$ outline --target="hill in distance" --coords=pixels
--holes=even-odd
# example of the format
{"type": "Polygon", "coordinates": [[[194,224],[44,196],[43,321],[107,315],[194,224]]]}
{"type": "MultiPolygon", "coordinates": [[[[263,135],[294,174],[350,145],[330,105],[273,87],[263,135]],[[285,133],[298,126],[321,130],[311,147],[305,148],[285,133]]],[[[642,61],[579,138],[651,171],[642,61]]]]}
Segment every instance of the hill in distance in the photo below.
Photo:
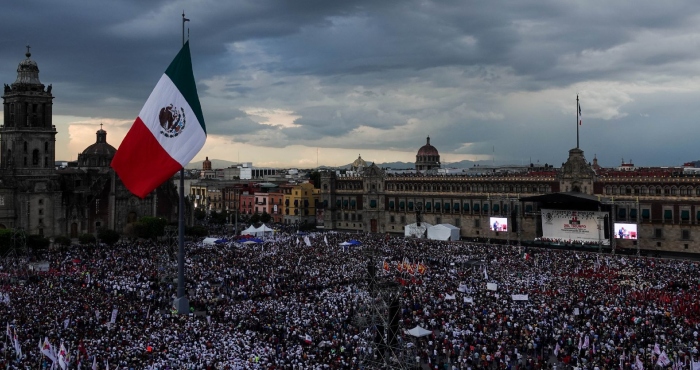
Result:
{"type": "MultiPolygon", "coordinates": [[[[490,165],[492,161],[474,161],[465,160],[457,162],[442,163],[442,168],[470,168],[477,164],[490,165]]],[[[399,169],[415,169],[415,162],[398,162],[377,163],[377,166],[384,168],[399,169]]],[[[227,168],[238,163],[232,161],[217,159],[210,159],[213,169],[218,169],[227,168]]],[[[192,161],[184,168],[189,169],[201,169],[203,161],[192,161]]],[[[346,169],[350,168],[351,164],[347,164],[345,165],[336,167],[322,166],[320,168],[337,168],[346,169]]],[[[367,160],[368,164],[373,163],[367,160]]]]}

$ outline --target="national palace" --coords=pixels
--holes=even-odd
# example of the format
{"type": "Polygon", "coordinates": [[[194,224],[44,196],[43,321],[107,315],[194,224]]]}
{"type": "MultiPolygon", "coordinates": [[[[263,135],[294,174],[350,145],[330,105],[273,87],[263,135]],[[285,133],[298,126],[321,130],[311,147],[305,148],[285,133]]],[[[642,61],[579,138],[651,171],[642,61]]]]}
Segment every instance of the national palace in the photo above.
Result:
{"type": "Polygon", "coordinates": [[[568,157],[561,167],[531,165],[518,168],[474,168],[455,173],[440,170],[440,154],[427,138],[427,143],[417,151],[414,171],[391,171],[365,162],[360,158],[352,164],[354,170],[344,174],[334,171],[323,172],[321,178],[321,212],[322,227],[328,229],[386,233],[404,233],[405,226],[420,220],[430,225],[449,224],[458,228],[461,239],[497,242],[508,242],[542,240],[543,234],[543,209],[578,211],[601,214],[598,231],[600,243],[608,248],[689,253],[700,253],[700,177],[696,176],[691,166],[671,168],[640,168],[626,162],[615,168],[601,168],[595,158],[592,163],[586,160],[583,150],[576,148],[569,150],[568,157]],[[627,223],[636,229],[637,240],[613,238],[617,231],[612,228],[617,223],[627,223]],[[509,231],[492,231],[490,217],[501,217],[508,220],[509,231]]]}

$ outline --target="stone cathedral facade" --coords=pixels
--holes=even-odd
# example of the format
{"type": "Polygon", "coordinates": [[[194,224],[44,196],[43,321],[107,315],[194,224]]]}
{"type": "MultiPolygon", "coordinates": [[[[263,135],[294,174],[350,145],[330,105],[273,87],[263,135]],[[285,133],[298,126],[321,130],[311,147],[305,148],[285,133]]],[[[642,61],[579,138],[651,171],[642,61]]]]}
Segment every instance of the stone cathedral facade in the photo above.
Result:
{"type": "Polygon", "coordinates": [[[24,229],[26,233],[42,235],[49,237],[61,235],[75,237],[83,233],[94,233],[102,227],[122,232],[132,223],[145,216],[160,216],[174,222],[177,218],[177,192],[171,182],[167,182],[143,199],[133,196],[123,185],[109,165],[117,149],[107,143],[107,132],[101,128],[96,132],[96,141],[77,156],[78,160],[63,168],[56,168],[55,150],[57,129],[52,120],[53,94],[51,85],[46,86],[39,80],[39,69],[28,50],[17,69],[17,78],[13,84],[4,84],[3,99],[3,124],[0,128],[0,228],[24,229]]]}

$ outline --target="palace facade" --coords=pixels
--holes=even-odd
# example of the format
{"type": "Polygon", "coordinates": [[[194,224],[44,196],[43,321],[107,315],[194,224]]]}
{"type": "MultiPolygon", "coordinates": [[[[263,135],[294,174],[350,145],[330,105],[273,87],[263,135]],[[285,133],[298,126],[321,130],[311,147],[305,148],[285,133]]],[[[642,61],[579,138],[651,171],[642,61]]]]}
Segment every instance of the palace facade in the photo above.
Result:
{"type": "Polygon", "coordinates": [[[623,163],[619,168],[601,168],[595,159],[589,164],[580,148],[571,149],[565,163],[560,167],[532,165],[518,168],[477,167],[456,173],[440,170],[439,154],[429,140],[416,155],[416,171],[411,173],[392,172],[372,164],[346,175],[333,170],[321,173],[321,205],[324,214],[320,227],[338,230],[403,234],[405,226],[420,220],[429,224],[450,224],[459,228],[461,239],[507,242],[538,240],[543,236],[541,209],[605,212],[605,218],[600,221],[600,243],[612,248],[635,249],[654,251],[700,253],[700,177],[679,168],[639,168],[623,163]],[[612,238],[614,223],[633,223],[637,229],[638,241],[612,238]],[[495,232],[490,229],[490,217],[506,218],[510,226],[508,232],[495,232]]]}

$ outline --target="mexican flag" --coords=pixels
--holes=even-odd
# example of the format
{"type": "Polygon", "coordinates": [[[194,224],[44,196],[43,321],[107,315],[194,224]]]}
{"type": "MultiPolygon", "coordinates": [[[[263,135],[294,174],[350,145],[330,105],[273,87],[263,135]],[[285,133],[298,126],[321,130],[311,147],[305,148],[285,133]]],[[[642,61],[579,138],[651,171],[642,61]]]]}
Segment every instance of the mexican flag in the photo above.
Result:
{"type": "Polygon", "coordinates": [[[531,255],[527,253],[524,253],[523,255],[523,259],[526,260],[527,260],[531,259],[531,255]]]}
{"type": "Polygon", "coordinates": [[[187,41],[159,80],[113,158],[111,165],[127,188],[134,194],[143,198],[190,162],[203,146],[206,139],[206,130],[192,69],[189,43],[187,41]]]}

